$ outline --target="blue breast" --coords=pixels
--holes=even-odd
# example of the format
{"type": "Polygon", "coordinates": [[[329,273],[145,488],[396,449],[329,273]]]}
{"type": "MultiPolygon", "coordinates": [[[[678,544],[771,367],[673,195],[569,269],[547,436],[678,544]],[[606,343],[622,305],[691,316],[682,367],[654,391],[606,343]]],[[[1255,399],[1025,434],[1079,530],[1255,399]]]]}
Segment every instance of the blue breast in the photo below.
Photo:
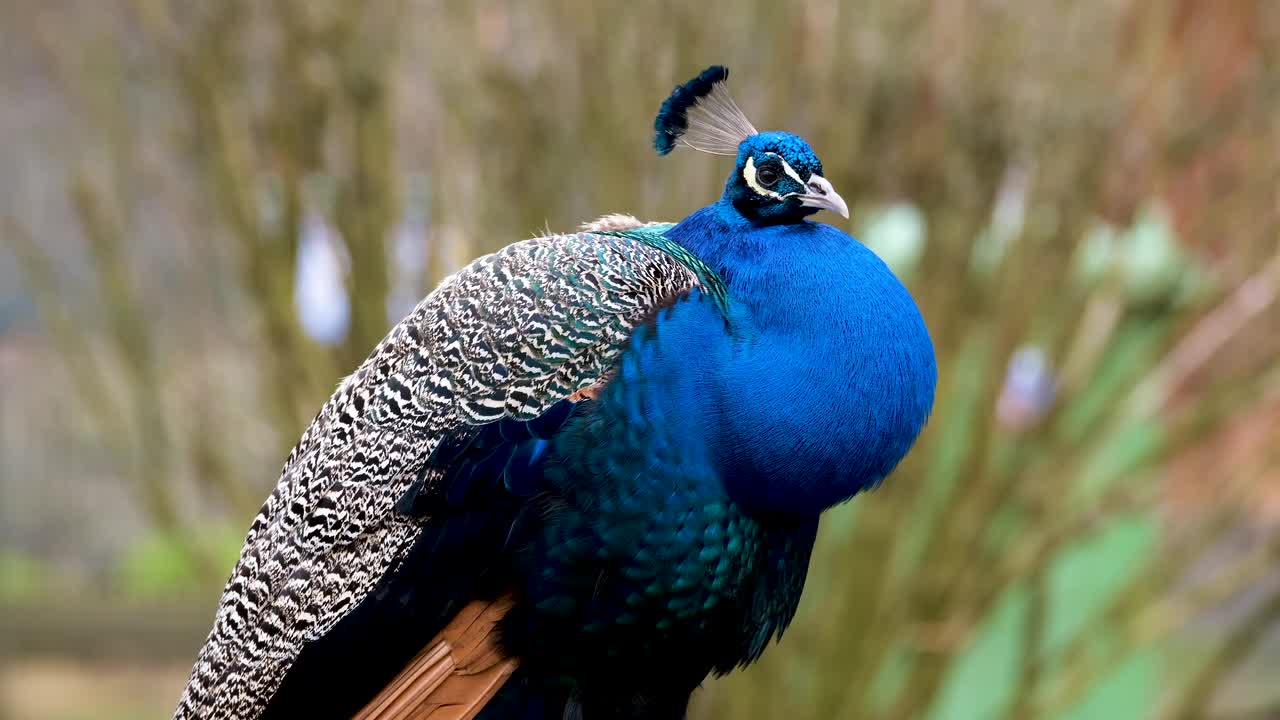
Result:
{"type": "Polygon", "coordinates": [[[735,305],[731,360],[701,389],[699,398],[716,433],[713,443],[718,465],[734,500],[749,508],[812,515],[878,483],[899,463],[925,424],[932,407],[937,376],[933,346],[921,314],[907,290],[879,258],[847,234],[829,225],[811,222],[755,227],[722,202],[694,214],[667,233],[722,275],[735,305]]]}

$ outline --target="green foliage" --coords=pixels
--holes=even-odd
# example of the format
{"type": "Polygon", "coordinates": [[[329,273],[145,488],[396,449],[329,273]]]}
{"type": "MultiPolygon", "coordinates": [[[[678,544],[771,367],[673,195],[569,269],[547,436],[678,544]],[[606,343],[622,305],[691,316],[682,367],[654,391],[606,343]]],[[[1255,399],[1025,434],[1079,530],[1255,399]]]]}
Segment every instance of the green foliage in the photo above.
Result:
{"type": "Polygon", "coordinates": [[[926,250],[927,236],[926,220],[919,209],[909,203],[899,203],[886,208],[876,210],[861,225],[863,229],[859,233],[859,238],[880,257],[901,277],[908,279],[926,250]]]}
{"type": "Polygon", "coordinates": [[[201,546],[194,549],[188,546],[188,536],[157,532],[150,533],[133,543],[121,556],[114,570],[113,584],[122,595],[131,600],[170,600],[204,595],[221,588],[221,582],[211,583],[201,567],[192,562],[192,556],[208,557],[222,569],[222,578],[228,575],[238,556],[244,535],[243,531],[223,525],[207,528],[191,534],[201,546]]]}
{"type": "Polygon", "coordinates": [[[1022,637],[1028,609],[1028,598],[1025,588],[1015,588],[1007,592],[976,631],[975,639],[951,669],[930,715],[931,720],[966,720],[977,717],[998,717],[1012,704],[1019,680],[1018,669],[1021,663],[1022,637]]]}
{"type": "Polygon", "coordinates": [[[50,592],[52,584],[45,564],[20,552],[0,549],[0,602],[16,603],[33,601],[45,596],[50,592]]]}

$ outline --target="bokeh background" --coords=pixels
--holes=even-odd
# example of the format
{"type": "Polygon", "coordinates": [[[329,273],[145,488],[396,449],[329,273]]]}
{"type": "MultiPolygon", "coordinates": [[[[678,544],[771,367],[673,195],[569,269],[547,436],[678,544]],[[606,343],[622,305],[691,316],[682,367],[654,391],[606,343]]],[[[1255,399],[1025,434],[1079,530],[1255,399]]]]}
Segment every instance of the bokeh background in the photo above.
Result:
{"type": "Polygon", "coordinates": [[[719,195],[726,162],[686,151],[658,159],[649,146],[652,115],[671,87],[712,62],[732,67],[731,90],[757,126],[798,131],[818,149],[831,180],[855,208],[850,229],[892,264],[918,297],[937,344],[941,376],[935,415],[915,451],[884,487],[827,516],[797,623],[755,668],[705,685],[694,718],[1280,718],[1280,4],[1269,0],[975,0],[662,2],[359,0],[0,0],[0,718],[167,718],[251,516],[312,413],[390,326],[441,277],[475,256],[547,229],[563,230],[610,211],[675,220],[719,195]]]}

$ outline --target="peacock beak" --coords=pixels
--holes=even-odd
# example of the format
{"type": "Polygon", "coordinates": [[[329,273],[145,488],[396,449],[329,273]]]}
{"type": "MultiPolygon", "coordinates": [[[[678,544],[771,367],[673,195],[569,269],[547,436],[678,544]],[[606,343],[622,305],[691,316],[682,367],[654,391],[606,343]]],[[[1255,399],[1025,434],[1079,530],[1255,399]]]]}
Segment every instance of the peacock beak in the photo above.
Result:
{"type": "Polygon", "coordinates": [[[846,202],[835,190],[829,181],[816,174],[810,177],[806,185],[808,192],[797,196],[802,204],[807,207],[813,207],[833,211],[845,218],[849,218],[849,211],[846,202]]]}

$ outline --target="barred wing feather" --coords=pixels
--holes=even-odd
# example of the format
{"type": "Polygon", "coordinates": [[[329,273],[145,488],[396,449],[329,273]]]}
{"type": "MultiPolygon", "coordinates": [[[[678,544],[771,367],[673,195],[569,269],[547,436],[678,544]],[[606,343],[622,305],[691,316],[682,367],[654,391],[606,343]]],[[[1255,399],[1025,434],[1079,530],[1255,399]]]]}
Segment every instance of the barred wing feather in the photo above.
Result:
{"type": "Polygon", "coordinates": [[[254,520],[174,718],[258,718],[306,643],[321,637],[366,597],[405,555],[426,520],[396,513],[395,504],[422,472],[428,485],[443,472],[425,462],[443,439],[467,427],[509,418],[534,419],[564,398],[604,380],[634,328],[677,297],[701,285],[699,274],[670,252],[615,231],[640,225],[628,220],[610,220],[588,232],[525,240],[478,260],[444,281],[376,347],[362,365],[341,383],[289,455],[277,485],[254,520]]]}

